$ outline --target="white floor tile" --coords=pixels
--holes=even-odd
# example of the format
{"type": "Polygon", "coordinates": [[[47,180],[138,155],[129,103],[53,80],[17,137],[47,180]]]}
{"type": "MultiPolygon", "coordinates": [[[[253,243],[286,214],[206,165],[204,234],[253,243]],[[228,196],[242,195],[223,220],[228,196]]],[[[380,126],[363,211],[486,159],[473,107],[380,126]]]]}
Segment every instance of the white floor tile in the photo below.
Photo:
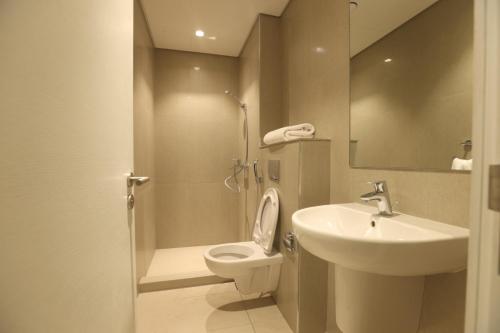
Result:
{"type": "Polygon", "coordinates": [[[192,247],[173,248],[165,249],[160,249],[156,250],[146,276],[148,277],[159,276],[163,276],[185,274],[196,272],[205,272],[210,275],[213,275],[208,269],[205,263],[203,255],[204,253],[210,246],[194,246],[192,247]]]}
{"type": "Polygon", "coordinates": [[[236,327],[225,329],[210,331],[207,332],[211,333],[254,333],[254,331],[253,326],[249,325],[245,326],[239,327],[236,327]]]}
{"type": "Polygon", "coordinates": [[[271,297],[256,299],[243,299],[235,287],[234,283],[221,284],[170,290],[140,294],[137,300],[137,333],[255,333],[292,333],[271,297]]]}

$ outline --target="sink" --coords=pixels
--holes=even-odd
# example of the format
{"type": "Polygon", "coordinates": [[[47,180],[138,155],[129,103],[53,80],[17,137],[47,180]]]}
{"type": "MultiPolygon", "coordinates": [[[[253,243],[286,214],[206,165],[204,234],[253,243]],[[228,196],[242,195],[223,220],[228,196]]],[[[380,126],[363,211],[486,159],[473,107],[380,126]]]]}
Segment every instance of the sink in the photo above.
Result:
{"type": "Polygon", "coordinates": [[[313,254],[327,261],[355,270],[372,273],[395,276],[416,276],[459,271],[466,267],[468,230],[458,227],[408,215],[398,214],[388,217],[378,216],[376,208],[370,206],[354,203],[349,204],[329,205],[308,208],[300,210],[294,213],[292,218],[294,231],[301,246],[313,254]]]}
{"type": "Polygon", "coordinates": [[[425,276],[435,274],[456,272],[465,269],[469,233],[466,229],[425,219],[397,213],[390,217],[380,216],[375,207],[354,203],[349,204],[329,205],[307,208],[295,212],[292,217],[294,232],[301,247],[320,258],[335,264],[335,303],[337,325],[342,332],[355,333],[414,333],[418,332],[422,304],[425,276]]]}

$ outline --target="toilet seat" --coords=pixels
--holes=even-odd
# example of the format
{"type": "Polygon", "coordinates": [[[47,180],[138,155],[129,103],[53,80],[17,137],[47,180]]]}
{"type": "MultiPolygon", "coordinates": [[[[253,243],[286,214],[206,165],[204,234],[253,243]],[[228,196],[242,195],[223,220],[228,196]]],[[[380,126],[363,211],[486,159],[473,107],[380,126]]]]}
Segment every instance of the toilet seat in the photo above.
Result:
{"type": "Polygon", "coordinates": [[[263,248],[265,253],[271,253],[275,234],[279,210],[279,202],[277,190],[273,188],[269,188],[264,194],[259,205],[259,209],[258,209],[252,237],[253,241],[258,244],[263,248]]]}
{"type": "Polygon", "coordinates": [[[282,263],[282,257],[279,252],[275,252],[270,255],[266,254],[259,245],[252,241],[247,242],[231,243],[214,246],[208,249],[205,254],[206,261],[208,268],[219,276],[226,278],[233,278],[244,275],[249,273],[251,269],[262,266],[278,264],[282,263]]]}
{"type": "Polygon", "coordinates": [[[281,253],[273,250],[273,243],[278,219],[279,207],[279,199],[277,190],[273,188],[269,188],[264,194],[261,200],[257,214],[252,236],[252,241],[245,242],[221,244],[210,247],[204,254],[205,261],[208,268],[217,275],[221,277],[234,279],[239,290],[245,294],[259,292],[263,293],[272,291],[276,289],[279,281],[280,268],[283,258],[281,253]]]}

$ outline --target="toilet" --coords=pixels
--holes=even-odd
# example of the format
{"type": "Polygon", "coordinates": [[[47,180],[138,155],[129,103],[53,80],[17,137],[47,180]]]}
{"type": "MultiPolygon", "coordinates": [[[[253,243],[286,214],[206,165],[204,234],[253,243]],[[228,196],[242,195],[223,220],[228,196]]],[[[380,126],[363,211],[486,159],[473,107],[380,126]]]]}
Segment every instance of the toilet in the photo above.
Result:
{"type": "Polygon", "coordinates": [[[273,188],[269,188],[264,194],[261,200],[257,214],[251,241],[216,245],[208,248],[204,254],[205,261],[208,268],[215,274],[221,277],[234,279],[238,290],[243,294],[272,292],[277,288],[278,284],[281,264],[283,260],[282,254],[273,249],[273,245],[278,218],[279,208],[279,200],[277,190],[273,188]]]}

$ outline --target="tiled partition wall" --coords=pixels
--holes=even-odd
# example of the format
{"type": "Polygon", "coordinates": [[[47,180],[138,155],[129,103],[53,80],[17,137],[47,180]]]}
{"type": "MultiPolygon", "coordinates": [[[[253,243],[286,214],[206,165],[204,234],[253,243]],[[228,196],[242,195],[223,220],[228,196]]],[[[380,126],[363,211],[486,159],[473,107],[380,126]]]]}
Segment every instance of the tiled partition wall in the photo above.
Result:
{"type": "MultiPolygon", "coordinates": [[[[249,161],[258,160],[260,155],[259,147],[262,143],[262,137],[267,131],[281,127],[287,124],[287,113],[283,112],[282,101],[282,92],[281,39],[280,18],[264,15],[260,15],[254,25],[241,52],[239,60],[239,89],[242,100],[247,104],[249,124],[249,161]]],[[[255,218],[255,208],[262,193],[258,191],[252,176],[248,173],[244,180],[244,189],[239,198],[239,240],[249,239],[255,218]]],[[[244,143],[242,135],[238,132],[239,144],[239,157],[244,158],[244,143]]],[[[240,113],[240,129],[243,123],[243,115],[240,113]]]]}
{"type": "MultiPolygon", "coordinates": [[[[261,141],[259,131],[261,101],[260,97],[261,63],[260,51],[261,47],[261,26],[259,18],[254,25],[240,54],[239,61],[239,90],[240,98],[247,104],[249,152],[248,156],[250,161],[259,160],[259,148],[261,141]]],[[[255,208],[262,193],[259,192],[251,175],[248,173],[241,177],[243,184],[242,191],[239,195],[238,221],[239,229],[238,236],[241,241],[251,239],[251,234],[255,218],[255,208]]],[[[243,112],[239,114],[238,134],[238,157],[243,160],[245,155],[245,145],[241,130],[243,127],[243,112]]]]}
{"type": "Polygon", "coordinates": [[[261,149],[261,154],[264,179],[263,190],[273,187],[278,190],[280,199],[279,231],[276,241],[284,258],[281,270],[279,287],[274,296],[280,310],[293,330],[298,333],[323,333],[326,328],[327,300],[327,286],[328,266],[326,262],[310,254],[299,246],[296,252],[292,253],[285,248],[281,241],[286,233],[293,231],[292,224],[292,214],[299,209],[317,205],[328,204],[329,200],[329,184],[330,142],[326,140],[298,141],[285,144],[272,145],[261,149]],[[267,167],[270,160],[277,160],[280,164],[280,181],[274,181],[270,179],[267,167]]]}
{"type": "MultiPolygon", "coordinates": [[[[291,231],[291,214],[300,207],[305,207],[317,204],[323,204],[329,202],[329,142],[325,141],[301,143],[296,142],[289,145],[280,145],[259,150],[261,139],[267,131],[281,127],[287,124],[288,113],[283,112],[282,83],[281,31],[279,18],[261,15],[256,22],[240,55],[239,74],[239,85],[241,98],[248,106],[249,128],[249,161],[259,160],[259,165],[267,176],[266,165],[269,158],[283,160],[283,178],[279,184],[271,184],[267,179],[263,185],[257,186],[251,170],[244,179],[245,189],[240,195],[239,216],[240,230],[239,234],[240,240],[249,240],[254,222],[257,205],[265,189],[270,186],[275,186],[281,189],[280,237],[277,238],[277,246],[284,232],[291,231]],[[319,183],[307,177],[311,175],[316,176],[322,175],[319,183]],[[304,163],[300,154],[305,154],[304,163]],[[319,169],[309,174],[314,167],[319,169]]],[[[326,290],[327,264],[301,249],[296,254],[289,254],[285,249],[280,248],[285,257],[279,288],[275,295],[279,308],[294,331],[306,333],[324,332],[326,321],[326,290]],[[320,280],[301,278],[302,273],[307,274],[312,271],[320,280]],[[299,271],[299,265],[305,269],[299,271]]],[[[239,135],[239,157],[244,156],[244,142],[239,135]]],[[[243,118],[240,114],[240,127],[243,118]]]]}

